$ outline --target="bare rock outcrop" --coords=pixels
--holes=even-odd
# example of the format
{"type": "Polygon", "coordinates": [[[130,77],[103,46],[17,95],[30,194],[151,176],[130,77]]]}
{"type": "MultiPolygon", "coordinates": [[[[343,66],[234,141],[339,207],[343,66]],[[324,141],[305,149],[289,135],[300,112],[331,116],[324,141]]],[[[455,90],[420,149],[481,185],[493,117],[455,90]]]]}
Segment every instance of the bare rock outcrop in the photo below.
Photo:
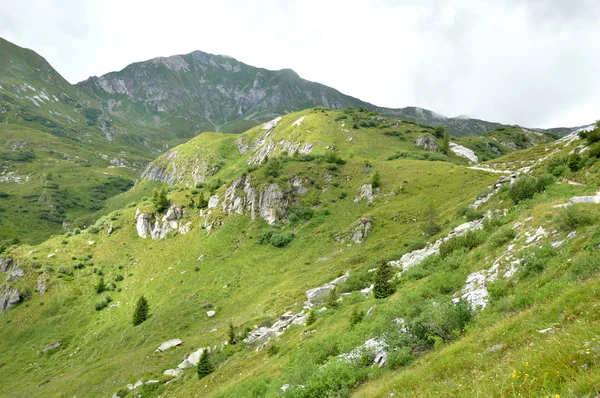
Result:
{"type": "Polygon", "coordinates": [[[4,289],[0,289],[0,314],[14,306],[20,302],[20,291],[5,284],[4,289]]]}
{"type": "Polygon", "coordinates": [[[144,213],[138,208],[136,212],[135,219],[136,227],[138,235],[144,239],[149,236],[153,239],[163,239],[168,232],[177,230],[181,233],[185,233],[189,231],[189,226],[186,228],[182,228],[186,226],[180,226],[180,220],[183,216],[183,211],[181,207],[177,206],[170,207],[162,218],[158,218],[155,213],[144,213]]]}
{"type": "Polygon", "coordinates": [[[415,145],[421,147],[425,150],[429,152],[436,152],[439,150],[439,146],[434,137],[430,136],[424,136],[420,137],[416,140],[415,145]]]}

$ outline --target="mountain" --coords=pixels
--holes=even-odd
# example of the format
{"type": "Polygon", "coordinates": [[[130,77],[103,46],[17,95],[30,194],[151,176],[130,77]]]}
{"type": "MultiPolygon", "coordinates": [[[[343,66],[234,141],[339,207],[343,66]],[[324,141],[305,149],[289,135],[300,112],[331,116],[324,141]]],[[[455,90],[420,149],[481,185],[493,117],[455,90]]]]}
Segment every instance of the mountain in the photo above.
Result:
{"type": "MultiPolygon", "coordinates": [[[[178,136],[190,138],[199,132],[210,131],[240,133],[257,124],[288,113],[317,106],[334,109],[363,107],[371,111],[375,110],[384,116],[435,126],[444,126],[454,137],[481,135],[505,125],[461,116],[450,118],[422,108],[412,107],[397,109],[379,107],[344,94],[332,88],[303,79],[291,69],[273,71],[248,65],[229,57],[196,51],[189,54],[155,58],[147,61],[134,63],[118,72],[112,72],[99,77],[92,77],[76,85],[102,103],[104,109],[113,114],[146,126],[153,126],[175,131],[178,136]]],[[[562,129],[561,135],[567,134],[574,129],[562,129]]]]}
{"type": "MultiPolygon", "coordinates": [[[[600,291],[598,179],[600,174],[598,129],[583,140],[576,134],[520,150],[474,167],[462,156],[441,153],[446,144],[434,128],[382,117],[366,110],[329,110],[319,107],[279,117],[237,135],[216,132],[203,134],[169,150],[147,166],[139,183],[111,205],[112,211],[84,230],[57,235],[38,245],[15,244],[5,249],[0,258],[0,275],[7,281],[0,288],[0,356],[1,373],[11,375],[0,383],[1,396],[283,397],[494,396],[593,396],[598,394],[600,291]],[[215,371],[199,379],[196,366],[205,350],[215,371]],[[149,313],[132,319],[141,296],[147,300],[149,313]]],[[[528,132],[499,130],[484,140],[503,142],[509,137],[536,138],[528,132]]]]}

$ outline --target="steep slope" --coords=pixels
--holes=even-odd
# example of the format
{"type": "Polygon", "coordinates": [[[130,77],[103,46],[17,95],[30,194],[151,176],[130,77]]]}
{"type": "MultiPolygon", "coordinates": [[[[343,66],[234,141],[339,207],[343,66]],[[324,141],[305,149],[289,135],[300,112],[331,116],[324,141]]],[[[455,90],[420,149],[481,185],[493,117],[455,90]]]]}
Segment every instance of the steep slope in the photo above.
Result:
{"type": "Polygon", "coordinates": [[[513,153],[482,165],[506,175],[471,168],[459,157],[415,161],[429,153],[414,143],[434,130],[415,131],[415,124],[394,122],[365,112],[310,109],[268,122],[237,137],[221,133],[204,134],[172,150],[148,167],[143,181],[125,195],[137,202],[112,213],[81,233],[57,236],[37,246],[12,246],[0,261],[1,271],[9,280],[0,292],[0,362],[4,373],[14,375],[0,384],[0,396],[157,396],[284,397],[409,395],[413,396],[588,395],[598,394],[598,291],[598,219],[596,143],[583,153],[577,168],[568,153],[589,146],[574,136],[513,153]],[[371,283],[381,284],[381,260],[393,267],[395,294],[375,299],[371,283]],[[206,347],[216,371],[199,381],[192,365],[206,347]],[[134,306],[141,294],[149,300],[150,317],[138,326],[131,325],[134,306]],[[158,192],[154,201],[143,197],[143,188],[158,181],[169,182],[166,205],[158,192]],[[545,172],[567,179],[554,181],[545,172]],[[345,128],[353,122],[366,127],[345,128]],[[314,323],[306,325],[311,310],[314,323]]]}

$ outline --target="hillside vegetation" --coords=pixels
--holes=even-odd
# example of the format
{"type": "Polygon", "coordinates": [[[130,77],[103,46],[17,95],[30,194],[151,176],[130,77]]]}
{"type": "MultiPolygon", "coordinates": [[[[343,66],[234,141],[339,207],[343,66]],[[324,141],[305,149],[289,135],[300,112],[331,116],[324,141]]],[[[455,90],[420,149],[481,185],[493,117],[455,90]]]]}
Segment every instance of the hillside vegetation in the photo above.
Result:
{"type": "Polygon", "coordinates": [[[598,169],[595,133],[585,135],[585,142],[575,135],[515,152],[475,167],[450,150],[445,132],[427,126],[384,118],[365,109],[330,110],[315,108],[277,118],[237,136],[220,133],[205,133],[163,154],[146,168],[141,183],[104,205],[113,211],[85,229],[58,235],[38,245],[15,244],[7,248],[0,265],[9,282],[0,291],[0,369],[11,376],[0,385],[0,396],[215,396],[219,397],[412,396],[590,396],[600,393],[599,294],[598,169]],[[142,295],[148,303],[148,316],[138,315],[142,295]]]}

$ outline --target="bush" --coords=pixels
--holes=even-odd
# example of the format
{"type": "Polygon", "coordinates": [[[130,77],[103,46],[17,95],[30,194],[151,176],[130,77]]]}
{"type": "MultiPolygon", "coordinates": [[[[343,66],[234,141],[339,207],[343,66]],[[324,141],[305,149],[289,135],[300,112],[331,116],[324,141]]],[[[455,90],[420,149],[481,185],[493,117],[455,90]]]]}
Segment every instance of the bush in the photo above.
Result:
{"type": "Polygon", "coordinates": [[[59,273],[64,275],[71,276],[73,275],[73,270],[68,267],[64,265],[63,265],[59,267],[58,272],[59,273]]]}
{"type": "Polygon", "coordinates": [[[574,230],[581,226],[590,225],[594,223],[596,219],[595,215],[589,212],[587,212],[574,205],[566,207],[561,211],[556,220],[556,224],[559,229],[564,230],[574,230]]]}
{"type": "Polygon", "coordinates": [[[281,232],[277,232],[272,234],[270,240],[270,242],[273,246],[278,247],[283,247],[287,245],[293,240],[294,236],[291,232],[287,231],[283,231],[281,232]]]}
{"type": "Polygon", "coordinates": [[[512,228],[506,227],[497,230],[491,235],[489,240],[492,247],[499,247],[507,243],[516,237],[516,232],[512,228]]]}
{"type": "Polygon", "coordinates": [[[434,346],[438,342],[454,340],[463,333],[466,326],[474,318],[474,312],[470,303],[465,300],[461,299],[457,303],[449,302],[427,308],[421,315],[412,321],[408,326],[409,332],[416,337],[418,347],[426,348],[434,346]]]}
{"type": "Polygon", "coordinates": [[[570,170],[575,172],[579,170],[582,166],[582,159],[580,155],[578,154],[573,154],[568,157],[567,162],[567,166],[570,170]]]}
{"type": "Polygon", "coordinates": [[[352,327],[361,322],[362,322],[363,319],[365,315],[364,311],[359,310],[355,307],[352,312],[350,316],[349,321],[350,327],[352,327]]]}
{"type": "Polygon", "coordinates": [[[95,290],[97,294],[100,294],[106,291],[106,287],[105,282],[103,277],[102,276],[95,287],[95,290]]]}
{"type": "Polygon", "coordinates": [[[485,241],[486,235],[485,231],[477,230],[472,230],[463,235],[451,238],[444,242],[440,246],[440,255],[442,258],[446,258],[455,251],[460,249],[464,249],[471,250],[479,245],[485,241]]]}
{"type": "Polygon", "coordinates": [[[310,326],[314,324],[316,321],[316,314],[314,310],[314,309],[310,311],[306,321],[306,326],[310,326]]]}
{"type": "Polygon", "coordinates": [[[277,345],[271,344],[270,344],[267,349],[267,355],[270,357],[277,355],[279,352],[279,348],[277,345]]]}
{"type": "Polygon", "coordinates": [[[600,158],[600,143],[596,143],[596,144],[590,146],[589,149],[588,153],[590,157],[595,158],[600,158]]]}
{"type": "Polygon", "coordinates": [[[392,370],[409,365],[414,359],[410,352],[411,351],[409,347],[402,347],[389,353],[387,359],[386,366],[392,370]]]}
{"type": "Polygon", "coordinates": [[[480,219],[484,216],[484,212],[480,210],[473,208],[469,206],[461,206],[457,211],[457,216],[461,217],[465,217],[468,221],[472,221],[480,219]]]}
{"type": "Polygon", "coordinates": [[[160,213],[165,211],[169,207],[169,202],[167,198],[167,192],[164,186],[159,189],[154,189],[152,196],[152,202],[154,207],[156,211],[160,213]]]}
{"type": "Polygon", "coordinates": [[[149,308],[148,303],[144,296],[141,296],[138,300],[136,307],[133,314],[133,325],[136,326],[144,322],[148,318],[148,314],[149,308]]]}
{"type": "Polygon", "coordinates": [[[103,299],[95,303],[94,307],[96,311],[99,311],[103,309],[108,306],[108,301],[105,299],[103,299]]]}
{"type": "Polygon", "coordinates": [[[527,199],[531,199],[538,191],[538,185],[535,179],[531,177],[522,176],[518,179],[515,182],[511,187],[508,192],[509,197],[512,199],[515,204],[527,199]]]}
{"type": "Polygon", "coordinates": [[[591,277],[597,273],[600,268],[600,259],[596,257],[585,257],[574,262],[570,267],[573,278],[577,280],[585,280],[591,277]]]}
{"type": "Polygon", "coordinates": [[[94,234],[98,234],[100,230],[99,226],[93,225],[87,228],[88,232],[94,234]]]}
{"type": "Polygon", "coordinates": [[[525,278],[539,274],[544,270],[548,262],[555,254],[555,250],[548,244],[538,248],[534,248],[525,255],[521,262],[518,273],[521,278],[525,278]]]}

